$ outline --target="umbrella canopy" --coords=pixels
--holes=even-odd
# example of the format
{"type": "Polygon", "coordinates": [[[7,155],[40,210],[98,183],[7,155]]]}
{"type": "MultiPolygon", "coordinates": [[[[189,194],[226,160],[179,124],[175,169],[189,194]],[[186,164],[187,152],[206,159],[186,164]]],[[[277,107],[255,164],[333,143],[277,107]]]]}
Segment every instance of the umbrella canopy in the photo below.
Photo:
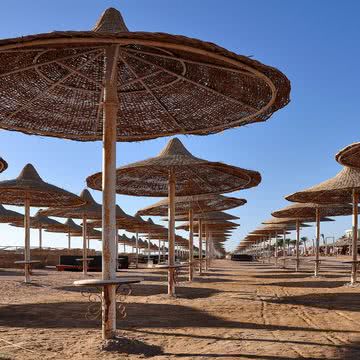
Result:
{"type": "Polygon", "coordinates": [[[319,184],[304,190],[292,194],[287,196],[286,199],[290,201],[297,202],[332,204],[337,203],[343,204],[344,203],[352,203],[353,190],[360,191],[360,168],[344,167],[336,176],[319,184]]]}
{"type": "MultiPolygon", "coordinates": [[[[206,221],[213,221],[232,220],[236,220],[241,219],[238,217],[224,212],[218,211],[211,211],[213,212],[200,213],[193,216],[193,221],[198,221],[199,219],[203,220],[203,223],[206,223],[206,221]]],[[[175,220],[178,221],[183,221],[187,219],[188,217],[184,215],[178,215],[180,216],[175,216],[175,220]]],[[[166,221],[169,219],[165,218],[164,218],[160,220],[166,221]]]]}
{"type": "Polygon", "coordinates": [[[162,33],[130,32],[117,9],[110,8],[105,11],[92,31],[60,31],[4,40],[0,40],[0,75],[1,79],[0,128],[35,134],[86,141],[102,139],[102,104],[106,49],[110,45],[117,46],[116,59],[114,63],[117,82],[117,96],[121,101],[121,109],[117,117],[117,140],[135,141],[178,133],[203,135],[218,132],[225,129],[265,120],[289,102],[290,83],[280,71],[244,56],[235,54],[213,44],[181,36],[162,33]]]}
{"type": "Polygon", "coordinates": [[[358,142],[350,145],[346,147],[337,153],[335,158],[341,165],[360,168],[360,142],[358,142]]]}
{"type": "MultiPolygon", "coordinates": [[[[55,220],[49,218],[43,215],[38,211],[34,216],[30,218],[30,228],[37,229],[54,229],[65,230],[67,226],[55,220]]],[[[19,220],[21,221],[15,221],[9,225],[19,227],[24,227],[23,218],[19,220]]]]}
{"type": "MultiPolygon", "coordinates": [[[[158,156],[142,161],[126,165],[116,170],[116,192],[122,194],[138,196],[154,196],[159,197],[168,195],[168,182],[170,169],[175,175],[176,179],[175,192],[177,196],[184,196],[204,194],[217,194],[235,191],[256,186],[260,183],[261,177],[258,172],[244,169],[218,162],[212,162],[197,158],[190,153],[184,146],[178,138],[172,138],[158,156]]],[[[90,188],[101,190],[102,177],[102,173],[97,173],[87,178],[87,183],[90,188]]]]}
{"type": "MultiPolygon", "coordinates": [[[[210,195],[178,196],[175,200],[175,213],[178,215],[188,215],[189,210],[193,210],[194,214],[211,211],[220,211],[229,209],[246,204],[246,200],[233,197],[229,197],[215,194],[210,195]]],[[[168,216],[168,198],[166,198],[141,209],[137,212],[139,215],[162,216],[168,216]]]]}
{"type": "Polygon", "coordinates": [[[64,228],[52,228],[54,227],[48,228],[46,230],[47,232],[62,233],[69,233],[73,236],[81,236],[83,231],[83,228],[79,225],[74,222],[71,218],[68,218],[63,225],[64,225],[64,228]]]}
{"type": "Polygon", "coordinates": [[[0,201],[4,204],[22,206],[27,200],[31,206],[36,207],[54,206],[65,207],[82,205],[84,201],[74,194],[44,181],[39,175],[33,165],[27,164],[16,179],[0,181],[0,201]]]}
{"type": "MultiPolygon", "coordinates": [[[[300,219],[295,217],[291,217],[279,218],[274,217],[269,219],[268,219],[261,223],[264,224],[273,224],[271,225],[278,224],[294,224],[300,219]]],[[[300,220],[304,222],[314,222],[315,220],[315,218],[310,217],[308,218],[301,218],[300,220]]],[[[333,219],[325,217],[324,217],[320,219],[325,222],[335,221],[333,219]]],[[[311,226],[303,223],[300,223],[300,227],[308,227],[311,226]]]]}
{"type": "MultiPolygon", "coordinates": [[[[347,204],[326,204],[304,203],[296,203],[285,207],[272,213],[273,216],[279,218],[286,218],[290,217],[300,219],[305,222],[309,220],[306,222],[315,221],[316,214],[316,210],[319,209],[322,216],[343,216],[352,214],[352,209],[351,205],[347,204]]],[[[287,199],[290,197],[286,197],[287,199]]]]}
{"type": "MultiPolygon", "coordinates": [[[[201,224],[211,230],[214,229],[234,229],[241,225],[238,224],[230,221],[214,221],[208,220],[210,221],[205,221],[201,224]]],[[[186,222],[176,227],[176,229],[184,230],[188,230],[189,228],[189,222],[186,222]]],[[[199,228],[198,222],[196,222],[193,226],[194,233],[195,232],[197,232],[199,228]]]]}
{"type": "Polygon", "coordinates": [[[0,223],[10,223],[20,221],[24,221],[24,216],[21,214],[17,212],[10,210],[6,209],[5,207],[0,204],[0,223]]]}
{"type": "Polygon", "coordinates": [[[1,173],[7,169],[8,165],[6,161],[2,158],[0,156],[0,173],[1,173]]]}

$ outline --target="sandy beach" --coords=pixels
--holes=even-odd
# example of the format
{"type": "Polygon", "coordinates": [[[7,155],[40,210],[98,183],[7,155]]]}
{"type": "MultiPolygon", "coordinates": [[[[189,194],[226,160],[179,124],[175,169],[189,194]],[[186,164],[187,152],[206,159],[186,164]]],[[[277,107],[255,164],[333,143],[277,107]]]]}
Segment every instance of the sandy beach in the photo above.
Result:
{"type": "MultiPolygon", "coordinates": [[[[0,359],[140,359],[144,358],[161,359],[328,359],[360,359],[360,332],[359,328],[360,288],[344,286],[348,281],[348,272],[334,264],[325,268],[322,277],[317,279],[312,277],[311,265],[300,273],[277,268],[270,264],[233,262],[225,260],[214,261],[211,271],[191,284],[184,281],[177,290],[179,296],[172,301],[166,297],[166,275],[164,271],[143,269],[122,271],[118,276],[137,276],[145,278],[142,283],[134,285],[132,294],[126,299],[126,319],[119,319],[117,324],[119,340],[103,343],[101,339],[100,321],[85,319],[88,302],[79,289],[72,286],[73,280],[82,278],[81,273],[59,272],[48,270],[35,270],[32,285],[25,285],[22,281],[22,274],[17,270],[0,270],[0,359]]],[[[91,273],[94,277],[100,274],[91,273]]]]}

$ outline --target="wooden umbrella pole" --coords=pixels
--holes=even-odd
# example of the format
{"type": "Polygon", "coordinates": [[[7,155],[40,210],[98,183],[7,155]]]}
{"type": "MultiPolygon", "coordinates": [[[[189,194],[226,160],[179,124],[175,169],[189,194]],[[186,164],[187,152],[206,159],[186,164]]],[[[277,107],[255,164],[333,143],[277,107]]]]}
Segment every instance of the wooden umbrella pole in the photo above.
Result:
{"type": "Polygon", "coordinates": [[[158,243],[158,262],[160,265],[161,259],[161,241],[159,238],[158,243]]]}
{"type": "Polygon", "coordinates": [[[269,248],[268,253],[268,261],[270,264],[271,260],[271,234],[269,234],[269,238],[268,241],[269,239],[268,250],[269,248]]]}
{"type": "Polygon", "coordinates": [[[202,261],[203,257],[202,248],[202,228],[202,222],[200,218],[198,221],[198,228],[199,250],[199,275],[202,275],[202,261]]]}
{"type": "Polygon", "coordinates": [[[174,171],[172,169],[169,171],[168,188],[168,197],[169,197],[168,201],[169,205],[168,210],[168,219],[169,217],[168,226],[168,237],[169,241],[168,248],[169,246],[168,255],[168,263],[169,267],[168,274],[168,296],[175,296],[175,279],[174,274],[175,268],[174,270],[175,260],[175,187],[176,183],[174,171]]]}
{"type": "Polygon", "coordinates": [[[316,278],[319,274],[319,255],[320,237],[320,209],[318,208],[316,208],[316,235],[315,254],[315,268],[314,275],[316,278]]]}
{"type": "Polygon", "coordinates": [[[191,282],[193,279],[193,211],[191,208],[189,211],[189,281],[191,282]]]}
{"type": "Polygon", "coordinates": [[[208,271],[209,251],[209,235],[208,226],[209,225],[205,224],[205,271],[208,271]]]}
{"type": "Polygon", "coordinates": [[[136,249],[135,264],[136,268],[138,268],[139,251],[138,244],[138,231],[136,231],[136,249]]]}
{"type": "Polygon", "coordinates": [[[31,282],[30,275],[30,264],[28,263],[30,260],[30,201],[26,197],[25,202],[25,215],[24,219],[25,239],[25,247],[24,251],[25,261],[25,283],[29,283],[31,282]]]}
{"type": "Polygon", "coordinates": [[[119,230],[117,225],[116,227],[115,232],[115,236],[116,252],[116,271],[118,270],[119,266],[119,240],[118,242],[119,238],[119,230]]]}
{"type": "Polygon", "coordinates": [[[39,249],[42,249],[42,227],[40,224],[39,229],[39,249]]]}
{"type": "Polygon", "coordinates": [[[287,256],[286,247],[286,229],[284,229],[283,232],[283,257],[287,256]]]}
{"type": "Polygon", "coordinates": [[[150,245],[151,245],[150,240],[150,234],[148,234],[148,266],[150,263],[151,258],[150,255],[151,248],[150,245]]]}
{"type": "Polygon", "coordinates": [[[299,251],[300,233],[300,222],[297,218],[296,223],[296,267],[295,271],[297,272],[299,271],[299,267],[300,257],[299,251]]]}
{"type": "Polygon", "coordinates": [[[87,274],[87,260],[86,262],[87,256],[87,217],[84,213],[83,218],[83,240],[83,255],[82,253],[83,261],[82,259],[83,265],[83,275],[86,276],[87,274]]]}
{"type": "Polygon", "coordinates": [[[275,257],[275,264],[277,267],[278,263],[278,246],[277,231],[275,231],[275,255],[274,253],[275,257]]]}
{"type": "MultiPolygon", "coordinates": [[[[116,278],[116,271],[115,267],[116,263],[115,254],[116,250],[115,237],[115,228],[116,224],[115,213],[115,205],[116,164],[117,115],[118,110],[117,83],[117,73],[118,45],[109,45],[105,51],[105,83],[103,107],[103,155],[102,188],[103,201],[102,220],[102,280],[110,280],[116,278]]],[[[109,339],[115,337],[116,323],[116,305],[115,286],[103,286],[102,317],[102,335],[103,339],[109,339]]]]}
{"type": "Polygon", "coordinates": [[[70,227],[68,230],[68,249],[71,249],[71,238],[70,227]]]}
{"type": "Polygon", "coordinates": [[[357,270],[358,266],[357,262],[358,244],[358,208],[359,196],[358,192],[354,189],[353,190],[352,196],[353,200],[353,211],[352,232],[352,261],[351,280],[351,284],[354,285],[357,281],[357,270]]]}

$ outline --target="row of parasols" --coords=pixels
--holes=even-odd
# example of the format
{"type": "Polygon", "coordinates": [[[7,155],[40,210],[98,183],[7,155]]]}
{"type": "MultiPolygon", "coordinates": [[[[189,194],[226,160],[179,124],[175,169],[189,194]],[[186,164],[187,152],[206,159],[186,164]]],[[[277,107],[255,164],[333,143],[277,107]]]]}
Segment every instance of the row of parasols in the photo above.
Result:
{"type": "MultiPolygon", "coordinates": [[[[139,210],[135,216],[128,215],[117,204],[116,209],[116,242],[134,246],[136,250],[136,266],[138,259],[138,248],[145,244],[138,238],[139,233],[148,235],[148,250],[165,250],[165,246],[161,246],[160,241],[168,241],[168,265],[176,269],[175,256],[171,254],[171,250],[176,244],[183,249],[187,249],[188,254],[189,280],[193,281],[194,255],[194,235],[199,237],[199,272],[202,273],[203,263],[206,271],[209,267],[211,254],[224,253],[223,244],[239,225],[233,221],[240,218],[222,211],[246,204],[245,199],[221,195],[219,192],[227,192],[255,186],[260,182],[260,173],[221,163],[206,161],[192,155],[184,146],[179,139],[175,138],[170,140],[158,156],[117,169],[116,189],[118,193],[141,196],[166,196],[161,190],[161,182],[167,182],[173,175],[176,179],[176,193],[184,195],[165,199],[139,210]],[[150,218],[145,222],[140,215],[161,216],[168,221],[170,216],[169,205],[173,200],[174,206],[174,220],[184,222],[175,229],[189,231],[189,240],[179,236],[160,225],[153,222],[150,218]],[[119,230],[137,233],[133,241],[117,234],[119,230]],[[203,195],[186,195],[196,191],[200,193],[206,185],[215,194],[203,195]],[[159,245],[155,249],[150,240],[159,240],[159,245]]],[[[1,207],[0,221],[25,227],[25,258],[23,263],[25,267],[25,281],[30,282],[30,267],[32,263],[30,256],[30,228],[46,229],[51,232],[63,232],[68,234],[68,244],[70,248],[71,236],[83,236],[83,273],[87,275],[87,270],[89,239],[102,239],[102,233],[96,229],[102,229],[102,206],[95,201],[87,189],[83,190],[79,196],[44,182],[32,165],[28,163],[16,179],[0,181],[0,200],[3,204],[16,205],[25,205],[25,215],[1,207]],[[36,207],[50,206],[47,210],[41,210],[31,219],[29,215],[31,206],[36,207]],[[62,223],[48,217],[68,218],[66,222],[62,223]],[[76,224],[72,219],[82,219],[82,226],[76,224]]],[[[88,185],[96,190],[102,174],[94,174],[87,179],[88,185]]],[[[171,283],[168,290],[170,295],[175,295],[175,285],[171,283]]]]}
{"type": "Polygon", "coordinates": [[[251,232],[242,240],[236,250],[242,252],[252,249],[263,249],[268,240],[271,245],[271,240],[275,237],[275,258],[277,263],[278,255],[278,235],[283,235],[283,245],[285,248],[285,240],[287,231],[292,230],[296,230],[296,271],[299,271],[300,257],[300,253],[299,249],[300,241],[300,229],[310,222],[316,222],[315,256],[314,263],[314,275],[319,277],[320,265],[321,261],[320,256],[320,223],[323,221],[330,221],[329,216],[339,216],[352,215],[352,242],[351,249],[352,259],[344,262],[351,264],[351,284],[353,285],[357,282],[358,258],[358,207],[360,188],[360,143],[355,143],[346,147],[336,154],[335,158],[344,168],[334,177],[309,188],[301,191],[296,192],[285,197],[285,199],[296,203],[271,213],[274,217],[263,222],[264,225],[251,232]]]}

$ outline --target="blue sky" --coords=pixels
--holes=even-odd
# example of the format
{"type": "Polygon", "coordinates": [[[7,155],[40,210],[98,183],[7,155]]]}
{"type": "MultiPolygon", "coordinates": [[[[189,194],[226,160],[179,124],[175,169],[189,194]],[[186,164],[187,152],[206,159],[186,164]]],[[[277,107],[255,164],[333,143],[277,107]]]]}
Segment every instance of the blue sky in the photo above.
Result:
{"type": "MultiPolygon", "coordinates": [[[[276,113],[265,123],[255,124],[205,137],[180,137],[186,147],[196,156],[260,171],[264,180],[258,187],[233,194],[248,199],[248,204],[230,212],[241,217],[240,226],[226,246],[232,249],[246,233],[253,229],[273,211],[287,205],[284,196],[334,176],[341,169],[334,159],[335,153],[348,144],[359,140],[358,125],[358,104],[360,99],[358,62],[360,57],[358,17],[360,10],[360,1],[312,0],[293,1],[285,0],[260,1],[228,0],[172,0],[132,0],[110,1],[68,0],[56,1],[1,0],[0,5],[0,39],[55,30],[85,30],[91,28],[102,11],[111,5],[121,11],[130,30],[157,31],[181,34],[213,42],[240,54],[249,55],[266,64],[277,67],[286,74],[292,83],[291,102],[287,107],[276,113]]],[[[3,180],[15,177],[27,162],[32,162],[45,180],[77,193],[85,186],[85,177],[101,169],[101,142],[84,143],[34,136],[29,136],[14,132],[1,131],[0,154],[9,162],[9,169],[0,176],[3,180]]],[[[120,165],[153,156],[160,151],[168,138],[137,143],[117,143],[117,164],[120,165]]],[[[1,224],[0,245],[23,245],[23,231],[1,224]]],[[[158,199],[117,196],[117,203],[132,215],[136,210],[158,199]]],[[[338,236],[351,226],[351,217],[340,217],[336,222],[324,224],[321,232],[328,236],[338,236]]],[[[44,246],[66,246],[66,236],[45,234],[44,246]]],[[[311,228],[303,231],[303,235],[313,239],[315,230],[311,228]]],[[[36,244],[37,233],[32,230],[32,245],[36,244]]],[[[95,198],[100,201],[100,192],[91,191],[95,198]]],[[[80,246],[80,240],[74,240],[74,246],[80,246]]]]}

